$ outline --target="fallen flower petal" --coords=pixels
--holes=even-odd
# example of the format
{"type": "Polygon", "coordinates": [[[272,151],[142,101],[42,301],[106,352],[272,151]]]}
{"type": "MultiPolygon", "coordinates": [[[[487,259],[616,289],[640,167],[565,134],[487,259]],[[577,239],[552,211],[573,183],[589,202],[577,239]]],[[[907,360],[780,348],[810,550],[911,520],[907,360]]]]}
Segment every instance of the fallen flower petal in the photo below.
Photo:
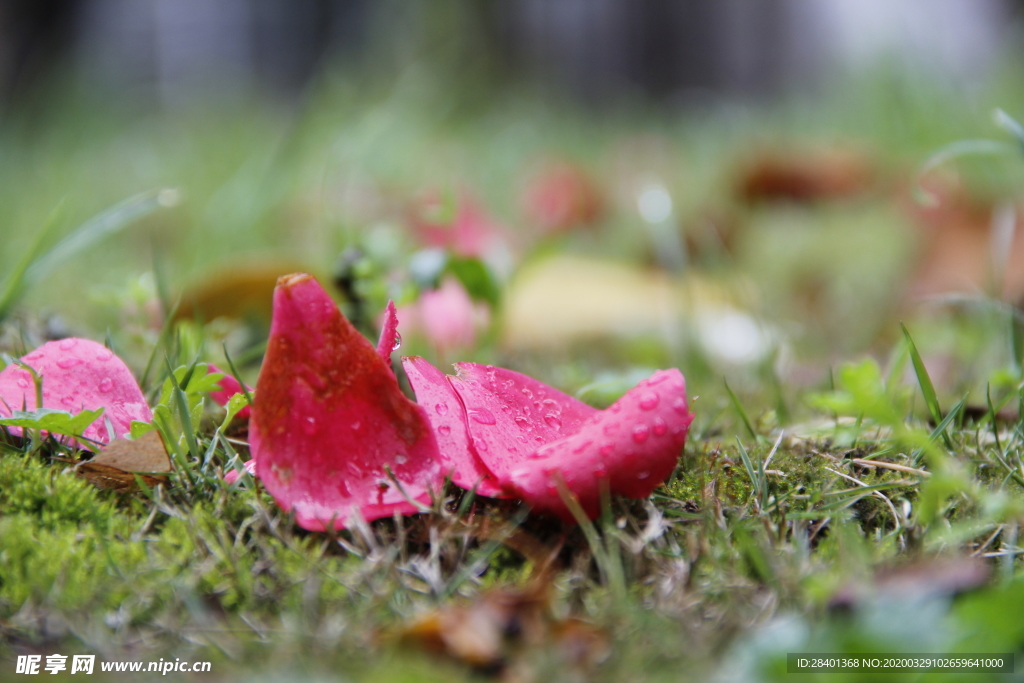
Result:
{"type": "Polygon", "coordinates": [[[261,480],[282,508],[295,511],[298,523],[311,531],[345,527],[354,513],[369,521],[395,513],[410,514],[419,511],[416,502],[429,503],[431,491],[439,491],[444,479],[439,450],[424,410],[403,395],[394,374],[373,346],[344,317],[330,297],[310,274],[295,274],[280,278],[274,296],[274,311],[268,347],[259,378],[250,424],[250,448],[261,480]]]}
{"type": "MultiPolygon", "coordinates": [[[[466,448],[486,467],[506,493],[512,493],[540,511],[549,512],[571,523],[575,519],[562,497],[559,484],[576,497],[586,514],[593,518],[599,514],[602,486],[612,493],[634,498],[645,498],[670,475],[676,465],[692,419],[686,400],[684,376],[676,369],[660,371],[638,385],[605,411],[599,411],[538,381],[509,370],[468,363],[455,364],[459,374],[447,377],[465,409],[466,448]]],[[[423,359],[405,359],[405,366],[426,377],[423,359]]],[[[429,383],[435,392],[440,383],[436,376],[429,383]]],[[[451,438],[446,446],[459,444],[459,440],[451,438]]],[[[447,457],[454,457],[454,450],[446,450],[447,457]]]]}
{"type": "Polygon", "coordinates": [[[670,476],[678,461],[692,418],[685,399],[685,384],[681,373],[675,369],[658,372],[641,382],[605,411],[600,412],[584,424],[576,434],[548,444],[537,450],[530,461],[523,463],[509,475],[508,485],[536,509],[553,513],[567,521],[574,520],[559,491],[559,476],[563,481],[567,490],[577,496],[584,511],[593,519],[599,514],[601,487],[607,485],[609,492],[637,499],[646,497],[670,476]]]}
{"type": "MultiPolygon", "coordinates": [[[[102,344],[82,338],[67,338],[49,342],[22,357],[21,361],[42,378],[42,408],[76,413],[85,410],[104,409],[103,416],[83,431],[83,437],[94,441],[108,444],[110,437],[106,424],[109,419],[117,438],[130,435],[132,421],[152,422],[153,416],[140,387],[126,364],[102,344]]],[[[33,378],[29,371],[12,363],[0,373],[0,415],[9,416],[24,405],[30,410],[38,409],[33,378]]],[[[9,428],[14,434],[18,428],[9,428]]]]}
{"type": "Polygon", "coordinates": [[[425,408],[453,483],[467,490],[475,490],[480,495],[492,497],[507,497],[497,480],[480,460],[474,448],[470,448],[465,420],[466,415],[459,396],[448,381],[446,375],[421,357],[403,358],[403,366],[420,405],[425,408]]]}

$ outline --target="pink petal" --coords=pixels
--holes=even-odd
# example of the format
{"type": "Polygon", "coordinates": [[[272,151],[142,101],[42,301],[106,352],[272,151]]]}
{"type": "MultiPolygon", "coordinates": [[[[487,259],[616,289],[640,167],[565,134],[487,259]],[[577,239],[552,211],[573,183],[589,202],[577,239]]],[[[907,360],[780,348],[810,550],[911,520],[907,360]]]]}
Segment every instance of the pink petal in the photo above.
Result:
{"type": "Polygon", "coordinates": [[[583,424],[576,434],[548,444],[510,473],[507,481],[513,490],[535,509],[552,513],[569,522],[574,520],[558,491],[558,476],[563,479],[568,490],[577,496],[584,511],[593,519],[600,513],[600,488],[607,486],[610,493],[643,499],[669,477],[676,465],[693,418],[687,406],[683,376],[677,369],[658,372],[628,392],[618,401],[583,424]]]}
{"type": "Polygon", "coordinates": [[[465,407],[471,447],[499,482],[507,482],[509,473],[541,446],[575,433],[597,410],[551,387],[520,373],[505,369],[471,363],[456,363],[457,375],[447,377],[465,407]]]}
{"type": "MultiPolygon", "coordinates": [[[[210,397],[221,406],[226,406],[232,397],[243,392],[242,384],[232,375],[222,370],[217,366],[212,363],[208,365],[208,373],[221,373],[225,375],[219,382],[221,389],[217,391],[210,392],[210,397]]],[[[237,412],[236,417],[242,419],[249,419],[251,411],[251,406],[246,406],[237,412]]],[[[254,390],[246,385],[245,390],[251,392],[254,390]]]]}
{"type": "MultiPolygon", "coordinates": [[[[82,338],[68,338],[61,340],[48,342],[20,359],[42,377],[43,408],[67,411],[72,413],[103,408],[104,414],[85,430],[83,437],[106,444],[110,440],[105,421],[110,420],[117,436],[128,436],[132,421],[152,422],[153,416],[141,389],[126,364],[112,352],[101,344],[82,338]]],[[[36,409],[35,385],[29,372],[13,364],[0,371],[0,415],[11,416],[11,410],[20,410],[24,404],[30,410],[36,409]]]]}
{"type": "MultiPolygon", "coordinates": [[[[227,484],[234,484],[240,477],[239,471],[233,469],[224,474],[224,479],[227,484]]],[[[255,460],[249,460],[244,463],[244,467],[253,478],[257,477],[255,469],[256,465],[255,460]]]]}
{"type": "Polygon", "coordinates": [[[397,513],[408,514],[418,511],[387,474],[389,468],[409,498],[427,504],[431,490],[439,490],[444,478],[438,447],[424,410],[403,395],[392,371],[370,343],[344,317],[329,296],[310,274],[296,274],[280,278],[275,290],[273,318],[267,352],[261,370],[250,423],[250,446],[261,480],[282,508],[295,511],[298,523],[309,530],[344,527],[355,513],[368,520],[397,513]]]}
{"type": "Polygon", "coordinates": [[[455,484],[467,490],[475,489],[479,495],[494,497],[507,497],[496,480],[479,458],[475,449],[470,447],[467,432],[465,410],[458,395],[448,381],[447,375],[419,356],[403,358],[403,366],[420,405],[424,407],[434,432],[446,468],[455,484]]]}
{"type": "Polygon", "coordinates": [[[396,350],[401,341],[397,328],[399,322],[395,305],[393,301],[389,300],[385,312],[380,336],[377,347],[377,352],[385,363],[390,367],[391,365],[391,353],[396,350]]]}

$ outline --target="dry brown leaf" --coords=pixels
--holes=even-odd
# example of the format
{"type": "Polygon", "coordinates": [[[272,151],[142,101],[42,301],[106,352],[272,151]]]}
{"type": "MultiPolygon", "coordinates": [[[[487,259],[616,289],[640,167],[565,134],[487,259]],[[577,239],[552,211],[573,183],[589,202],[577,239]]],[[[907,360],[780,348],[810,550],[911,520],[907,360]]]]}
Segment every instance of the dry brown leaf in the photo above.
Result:
{"type": "Polygon", "coordinates": [[[875,172],[866,156],[856,151],[843,149],[819,149],[803,151],[764,151],[745,163],[739,172],[736,184],[736,194],[747,203],[770,201],[810,202],[842,199],[862,194],[871,188],[875,180],[875,172]]]}
{"type": "Polygon", "coordinates": [[[136,475],[149,487],[166,482],[166,477],[157,474],[171,471],[171,463],[159,432],[154,429],[134,440],[116,439],[91,459],[78,465],[76,469],[78,475],[86,479],[99,488],[122,490],[132,490],[136,485],[136,475]]]}
{"type": "Polygon", "coordinates": [[[493,590],[485,592],[470,603],[440,608],[423,615],[405,626],[399,634],[402,639],[481,670],[496,671],[508,664],[523,647],[554,646],[568,665],[589,668],[606,658],[609,650],[609,638],[603,630],[577,619],[555,619],[551,617],[550,600],[550,583],[546,581],[533,581],[530,587],[519,590],[493,590]]]}

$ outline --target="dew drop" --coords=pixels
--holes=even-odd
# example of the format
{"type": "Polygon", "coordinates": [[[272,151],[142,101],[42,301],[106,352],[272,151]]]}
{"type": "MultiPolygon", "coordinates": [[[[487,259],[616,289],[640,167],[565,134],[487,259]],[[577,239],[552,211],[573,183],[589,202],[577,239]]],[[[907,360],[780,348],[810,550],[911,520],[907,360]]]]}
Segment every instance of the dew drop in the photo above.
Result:
{"type": "Polygon", "coordinates": [[[99,383],[98,388],[101,393],[108,393],[112,391],[114,387],[114,381],[110,378],[105,378],[99,383]]]}
{"type": "Polygon", "coordinates": [[[647,479],[650,475],[651,474],[647,471],[642,471],[637,474],[637,479],[642,480],[647,479]]]}
{"type": "Polygon", "coordinates": [[[523,387],[521,391],[528,399],[532,399],[534,395],[532,391],[528,388],[527,387],[523,387]]]}
{"type": "Polygon", "coordinates": [[[308,416],[302,424],[304,432],[309,435],[316,433],[317,429],[316,421],[314,417],[308,416]]]}
{"type": "Polygon", "coordinates": [[[544,416],[544,420],[547,425],[555,429],[561,429],[562,423],[558,415],[550,413],[544,416]]]}
{"type": "Polygon", "coordinates": [[[647,426],[643,424],[640,424],[635,427],[632,434],[632,438],[634,442],[640,444],[645,442],[648,438],[649,434],[649,430],[647,426]]]}
{"type": "Polygon", "coordinates": [[[655,417],[653,421],[653,425],[652,432],[657,436],[664,436],[667,432],[667,425],[664,420],[660,417],[655,417]]]}
{"type": "Polygon", "coordinates": [[[607,457],[611,455],[614,449],[613,444],[604,444],[599,450],[600,456],[607,457]]]}
{"type": "MultiPolygon", "coordinates": [[[[351,424],[352,431],[358,431],[361,427],[361,422],[357,421],[356,421],[351,424]]],[[[311,418],[306,418],[312,421],[315,418],[309,417],[311,418]]]]}
{"type": "Polygon", "coordinates": [[[604,435],[611,436],[619,430],[619,424],[615,423],[606,423],[603,428],[604,435]]]}
{"type": "Polygon", "coordinates": [[[489,410],[482,408],[476,408],[468,411],[468,415],[475,421],[483,425],[492,425],[496,424],[496,418],[489,410]]]}
{"type": "Polygon", "coordinates": [[[474,446],[480,451],[486,452],[488,449],[488,444],[483,440],[478,438],[474,440],[474,446]]]}
{"type": "Polygon", "coordinates": [[[23,357],[23,361],[29,362],[33,361],[38,360],[43,357],[43,353],[38,351],[29,354],[23,357]]]}
{"type": "Polygon", "coordinates": [[[104,349],[96,353],[96,360],[103,362],[109,361],[115,355],[112,351],[108,349],[104,349]]]}
{"type": "Polygon", "coordinates": [[[504,403],[501,407],[502,412],[508,415],[512,413],[512,407],[504,403]]]}
{"type": "Polygon", "coordinates": [[[529,442],[528,441],[525,436],[521,435],[518,435],[516,440],[523,444],[527,444],[529,442]]]}
{"type": "Polygon", "coordinates": [[[66,406],[72,406],[75,402],[74,397],[70,396],[66,396],[61,399],[61,403],[66,406]]]}
{"type": "Polygon", "coordinates": [[[521,416],[517,416],[514,420],[515,422],[520,428],[528,430],[530,429],[530,421],[525,417],[521,416]]]}
{"type": "Polygon", "coordinates": [[[393,345],[391,351],[397,351],[401,346],[403,341],[401,335],[396,330],[393,345]]]}
{"type": "Polygon", "coordinates": [[[608,475],[607,467],[603,463],[599,463],[594,471],[595,476],[599,478],[606,478],[608,475]]]}
{"type": "Polygon", "coordinates": [[[574,454],[578,454],[582,452],[588,448],[592,443],[592,441],[588,440],[583,442],[574,448],[573,451],[574,454]]]}
{"type": "Polygon", "coordinates": [[[20,388],[25,389],[26,389],[30,386],[30,382],[27,380],[23,378],[17,380],[17,384],[20,388]]]}
{"type": "Polygon", "coordinates": [[[438,415],[443,416],[447,414],[449,410],[447,404],[443,403],[439,403],[435,405],[435,410],[438,415]]]}
{"type": "Polygon", "coordinates": [[[451,428],[447,425],[439,425],[438,430],[439,434],[446,436],[450,434],[451,428]]]}
{"type": "Polygon", "coordinates": [[[621,404],[617,403],[615,403],[610,406],[609,410],[614,413],[618,413],[621,412],[622,408],[621,404]]]}
{"type": "Polygon", "coordinates": [[[683,397],[677,397],[673,403],[672,407],[677,413],[684,414],[688,412],[686,401],[683,397]]]}
{"type": "Polygon", "coordinates": [[[403,465],[407,463],[407,457],[401,454],[395,455],[395,463],[398,465],[403,465]]]}
{"type": "Polygon", "coordinates": [[[658,394],[654,392],[647,392],[641,396],[640,405],[641,409],[649,411],[657,407],[659,400],[658,394]]]}
{"type": "Polygon", "coordinates": [[[544,443],[545,439],[541,436],[537,435],[539,436],[535,436],[534,441],[540,443],[544,443]]]}
{"type": "Polygon", "coordinates": [[[66,338],[59,343],[59,348],[62,350],[67,351],[73,348],[77,344],[77,340],[73,338],[66,338]]]}
{"type": "Polygon", "coordinates": [[[67,357],[61,359],[56,362],[58,366],[63,369],[69,369],[83,362],[81,359],[73,357],[67,357]]]}
{"type": "Polygon", "coordinates": [[[540,402],[553,412],[560,412],[560,407],[557,401],[549,398],[544,400],[540,402]]]}

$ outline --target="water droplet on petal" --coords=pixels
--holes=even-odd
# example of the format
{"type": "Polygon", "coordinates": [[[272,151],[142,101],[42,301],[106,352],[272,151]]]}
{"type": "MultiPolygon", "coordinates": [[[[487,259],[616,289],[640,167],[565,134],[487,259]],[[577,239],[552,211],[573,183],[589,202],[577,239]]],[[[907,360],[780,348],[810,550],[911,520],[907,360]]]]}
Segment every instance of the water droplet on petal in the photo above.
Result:
{"type": "Polygon", "coordinates": [[[23,378],[17,380],[17,384],[20,388],[25,389],[26,389],[31,385],[29,381],[23,378]]]}
{"type": "Polygon", "coordinates": [[[77,344],[77,340],[73,338],[66,338],[59,343],[59,348],[62,350],[67,351],[73,348],[77,344]]]}
{"type": "Polygon", "coordinates": [[[524,386],[521,390],[521,391],[528,399],[532,399],[533,397],[533,393],[529,388],[525,387],[524,386]]]}
{"type": "Polygon", "coordinates": [[[73,357],[65,357],[57,361],[58,366],[63,369],[69,369],[83,362],[81,359],[73,357]]]}
{"type": "Polygon", "coordinates": [[[594,471],[595,476],[599,478],[606,478],[608,475],[607,467],[603,463],[599,463],[594,471]]]}
{"type": "MultiPolygon", "coordinates": [[[[354,421],[351,425],[352,430],[357,431],[361,428],[361,423],[358,421],[354,421]]],[[[310,417],[309,420],[314,420],[314,418],[310,417]]]]}
{"type": "Polygon", "coordinates": [[[474,440],[474,446],[480,451],[486,452],[488,449],[488,444],[483,440],[478,438],[474,440]]]}
{"type": "Polygon", "coordinates": [[[108,393],[112,391],[114,387],[114,381],[110,378],[105,378],[99,383],[98,388],[101,393],[108,393]]]}
{"type": "Polygon", "coordinates": [[[451,433],[451,428],[447,425],[440,425],[438,428],[438,432],[442,435],[448,436],[447,435],[451,433]]]}
{"type": "Polygon", "coordinates": [[[468,416],[478,423],[485,425],[492,425],[496,424],[496,418],[490,411],[482,408],[476,408],[468,411],[468,416]]]}
{"type": "Polygon", "coordinates": [[[309,415],[302,424],[304,432],[308,435],[312,435],[317,432],[317,427],[315,418],[309,415]]]}
{"type": "Polygon", "coordinates": [[[619,424],[615,423],[606,423],[603,427],[603,431],[606,436],[611,436],[619,430],[619,424]]]}
{"type": "Polygon", "coordinates": [[[660,417],[655,417],[653,421],[653,433],[657,436],[664,436],[667,432],[667,425],[664,420],[660,417]]]}
{"type": "Polygon", "coordinates": [[[647,471],[642,471],[637,474],[637,479],[642,480],[647,479],[650,475],[651,474],[647,471]]]}
{"type": "Polygon", "coordinates": [[[407,460],[407,456],[400,454],[399,454],[395,456],[395,463],[398,465],[402,465],[406,464],[407,460]]]}
{"type": "Polygon", "coordinates": [[[35,351],[23,357],[22,360],[28,362],[34,361],[40,359],[43,355],[43,353],[39,351],[35,351]]]}
{"type": "Polygon", "coordinates": [[[644,443],[648,438],[649,434],[649,430],[646,425],[640,424],[635,427],[632,434],[633,441],[639,444],[644,443]]]}
{"type": "Polygon", "coordinates": [[[108,361],[113,358],[114,354],[110,349],[104,349],[96,353],[96,360],[103,362],[108,361]]]}
{"type": "Polygon", "coordinates": [[[684,414],[688,412],[686,401],[683,397],[677,397],[673,403],[672,407],[677,413],[684,414]]]}
{"type": "Polygon", "coordinates": [[[397,351],[401,346],[403,341],[401,335],[396,330],[393,345],[391,351],[397,351]]]}
{"type": "Polygon", "coordinates": [[[435,405],[435,410],[438,415],[443,416],[448,413],[448,406],[444,403],[439,403],[435,405]]]}
{"type": "Polygon", "coordinates": [[[647,392],[641,396],[640,405],[641,409],[649,411],[657,407],[659,400],[658,394],[654,392],[647,392]]]}
{"type": "Polygon", "coordinates": [[[75,402],[74,397],[70,396],[66,396],[61,399],[61,403],[66,406],[72,406],[75,402]]]}
{"type": "Polygon", "coordinates": [[[562,424],[560,418],[555,413],[550,413],[544,416],[544,420],[546,424],[555,429],[560,429],[562,424]]]}
{"type": "Polygon", "coordinates": [[[530,429],[530,421],[525,417],[521,416],[517,416],[514,420],[519,427],[523,429],[530,429]]]}

